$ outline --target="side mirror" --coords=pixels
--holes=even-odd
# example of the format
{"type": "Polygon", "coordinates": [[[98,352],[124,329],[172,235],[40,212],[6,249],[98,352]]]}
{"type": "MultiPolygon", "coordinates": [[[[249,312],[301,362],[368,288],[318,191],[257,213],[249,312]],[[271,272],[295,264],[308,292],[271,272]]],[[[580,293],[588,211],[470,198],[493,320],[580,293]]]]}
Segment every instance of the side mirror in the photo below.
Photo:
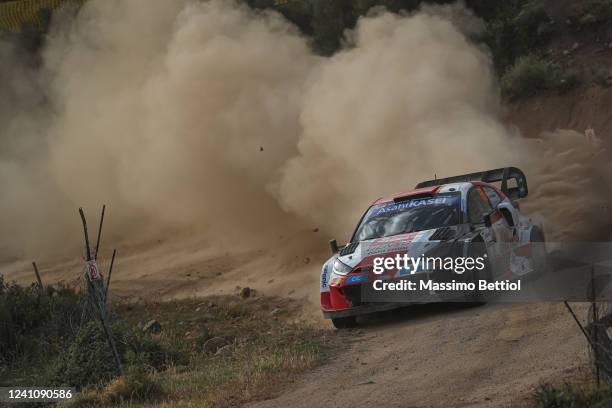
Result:
{"type": "Polygon", "coordinates": [[[339,252],[339,248],[336,239],[334,239],[329,241],[330,248],[332,252],[332,256],[333,255],[339,252]]]}

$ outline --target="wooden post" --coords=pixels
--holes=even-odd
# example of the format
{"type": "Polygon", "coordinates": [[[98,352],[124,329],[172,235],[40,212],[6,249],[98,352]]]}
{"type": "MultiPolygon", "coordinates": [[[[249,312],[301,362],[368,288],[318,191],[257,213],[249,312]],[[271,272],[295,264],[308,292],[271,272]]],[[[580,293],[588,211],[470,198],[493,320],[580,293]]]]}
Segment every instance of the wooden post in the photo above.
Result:
{"type": "Polygon", "coordinates": [[[105,212],[105,205],[103,205],[102,210],[100,221],[97,238],[96,244],[95,251],[94,259],[97,259],[101,237],[102,230],[105,212]]]}
{"type": "Polygon", "coordinates": [[[109,345],[113,354],[114,359],[118,370],[120,375],[123,375],[123,370],[119,354],[116,347],[113,336],[107,321],[107,316],[105,307],[105,303],[100,299],[98,299],[96,286],[95,282],[91,280],[88,272],[86,278],[88,282],[93,303],[98,315],[101,324],[109,345]]]}
{"type": "Polygon", "coordinates": [[[564,301],[564,304],[570,313],[580,329],[587,340],[590,346],[594,348],[593,342],[587,332],[582,325],[574,312],[570,306],[567,301],[564,301]]]}
{"type": "Polygon", "coordinates": [[[591,304],[592,311],[593,343],[593,349],[595,362],[596,378],[597,387],[601,386],[600,385],[600,361],[598,330],[599,319],[598,314],[596,298],[596,293],[594,273],[594,268],[592,265],[591,270],[591,296],[592,306],[591,304]]]}
{"type": "Polygon", "coordinates": [[[87,224],[84,212],[82,208],[79,208],[79,213],[81,217],[82,222],[84,231],[84,235],[86,247],[86,260],[88,261],[92,260],[88,233],[87,224]]]}
{"type": "Polygon", "coordinates": [[[37,266],[36,262],[32,262],[32,263],[37,280],[39,288],[39,289],[42,293],[43,289],[43,286],[39,271],[37,266]]]}
{"type": "Polygon", "coordinates": [[[115,259],[117,250],[115,249],[114,249],[108,274],[107,279],[107,281],[105,289],[105,293],[104,297],[105,301],[106,302],[108,294],[108,290],[110,285],[111,277],[113,269],[115,259]]]}
{"type": "MultiPolygon", "coordinates": [[[[89,239],[86,219],[83,209],[79,207],[79,212],[83,226],[86,249],[86,258],[85,277],[87,281],[90,294],[90,298],[94,308],[98,315],[101,324],[109,345],[112,351],[118,371],[122,376],[123,372],[121,361],[108,323],[108,318],[106,309],[106,305],[103,284],[100,274],[98,270],[96,261],[92,257],[89,239]]],[[[100,231],[99,230],[98,243],[99,244],[100,231]]],[[[103,213],[104,215],[104,206],[103,213]]],[[[102,218],[101,223],[102,226],[102,218]]]]}

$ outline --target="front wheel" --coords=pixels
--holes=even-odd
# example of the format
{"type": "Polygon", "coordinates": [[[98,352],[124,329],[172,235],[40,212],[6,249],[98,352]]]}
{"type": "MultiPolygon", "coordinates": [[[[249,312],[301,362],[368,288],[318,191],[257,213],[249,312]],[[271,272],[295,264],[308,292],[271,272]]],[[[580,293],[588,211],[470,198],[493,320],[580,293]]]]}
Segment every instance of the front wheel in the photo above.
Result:
{"type": "Polygon", "coordinates": [[[332,323],[336,329],[343,329],[355,327],[357,322],[356,321],[356,316],[348,316],[350,317],[332,318],[332,323]]]}

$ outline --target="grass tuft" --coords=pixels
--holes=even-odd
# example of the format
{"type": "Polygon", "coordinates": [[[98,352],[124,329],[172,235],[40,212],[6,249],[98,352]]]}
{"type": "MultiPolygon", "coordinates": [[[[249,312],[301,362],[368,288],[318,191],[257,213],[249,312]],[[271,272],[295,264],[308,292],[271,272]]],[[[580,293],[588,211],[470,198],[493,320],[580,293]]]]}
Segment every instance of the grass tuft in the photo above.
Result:
{"type": "Polygon", "coordinates": [[[546,384],[537,388],[535,395],[535,399],[539,408],[581,408],[585,407],[594,408],[601,408],[612,407],[612,389],[608,388],[596,388],[580,387],[567,384],[560,387],[556,387],[546,384]]]}

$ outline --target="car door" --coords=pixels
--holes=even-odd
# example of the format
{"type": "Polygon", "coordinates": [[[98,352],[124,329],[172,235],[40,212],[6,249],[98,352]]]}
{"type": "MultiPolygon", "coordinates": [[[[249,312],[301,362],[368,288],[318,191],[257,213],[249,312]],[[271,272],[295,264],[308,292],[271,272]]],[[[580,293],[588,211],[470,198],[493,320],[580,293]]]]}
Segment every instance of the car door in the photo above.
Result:
{"type": "MultiPolygon", "coordinates": [[[[501,227],[499,227],[493,223],[488,227],[485,223],[485,216],[493,213],[493,207],[484,190],[479,186],[474,186],[468,193],[467,197],[468,211],[468,221],[475,229],[479,231],[485,243],[494,279],[509,268],[507,252],[507,246],[502,239],[507,239],[509,235],[507,230],[504,231],[503,237],[499,237],[500,233],[494,230],[501,227]]],[[[499,223],[499,220],[495,220],[495,224],[499,223]]]]}
{"type": "Polygon", "coordinates": [[[490,217],[492,231],[497,242],[504,242],[508,243],[513,242],[516,235],[516,229],[513,214],[510,213],[507,208],[500,208],[499,205],[503,199],[493,187],[483,186],[481,188],[486,195],[492,210],[490,217]]]}

